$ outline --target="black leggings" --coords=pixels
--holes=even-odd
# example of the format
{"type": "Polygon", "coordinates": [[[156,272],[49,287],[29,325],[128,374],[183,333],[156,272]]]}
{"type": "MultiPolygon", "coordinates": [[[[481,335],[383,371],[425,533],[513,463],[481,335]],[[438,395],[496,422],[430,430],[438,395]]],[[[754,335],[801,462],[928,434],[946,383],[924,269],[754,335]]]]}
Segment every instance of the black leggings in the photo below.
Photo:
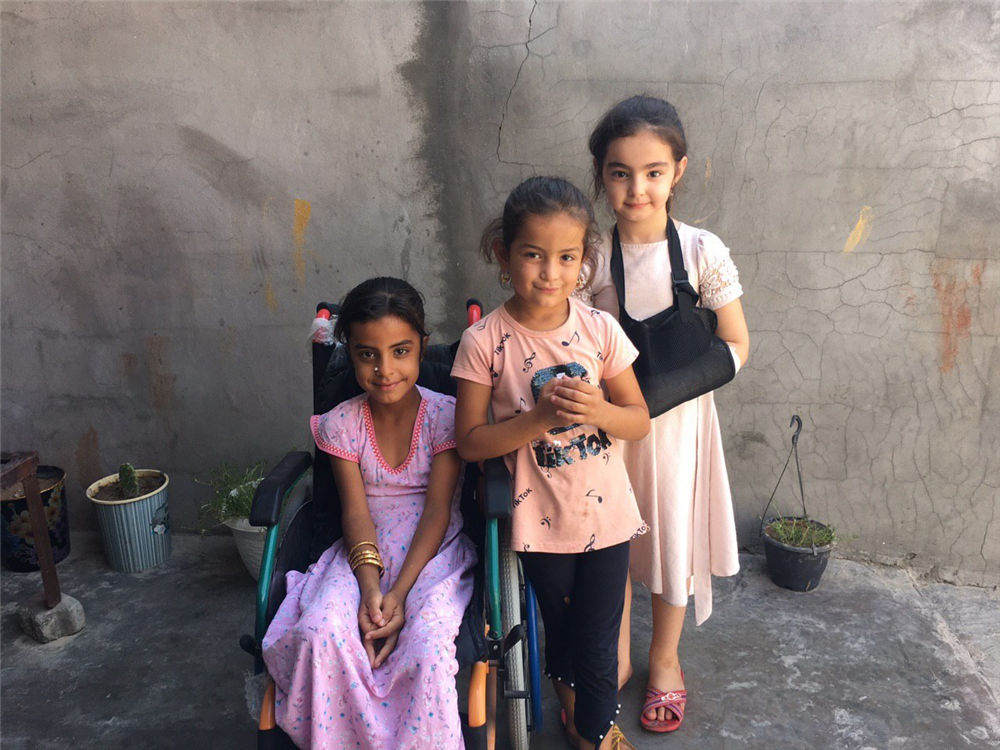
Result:
{"type": "Polygon", "coordinates": [[[618,639],[623,610],[629,559],[629,542],[624,543],[591,552],[568,554],[546,553],[519,553],[525,574],[535,588],[545,630],[545,655],[548,676],[564,683],[576,691],[575,724],[580,736],[598,746],[613,724],[620,708],[618,701],[618,639]]]}

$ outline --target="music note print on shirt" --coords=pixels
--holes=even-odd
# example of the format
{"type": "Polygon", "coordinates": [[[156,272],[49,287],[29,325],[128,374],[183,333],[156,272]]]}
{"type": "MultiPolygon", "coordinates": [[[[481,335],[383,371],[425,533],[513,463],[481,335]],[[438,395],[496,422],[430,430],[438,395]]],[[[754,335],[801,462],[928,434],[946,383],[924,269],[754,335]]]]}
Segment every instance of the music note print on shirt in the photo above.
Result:
{"type": "Polygon", "coordinates": [[[526,373],[534,367],[533,362],[537,355],[538,352],[532,351],[531,355],[524,360],[523,365],[522,372],[526,373]]]}
{"type": "Polygon", "coordinates": [[[523,410],[526,405],[526,401],[523,397],[519,397],[519,407],[515,410],[514,414],[521,414],[523,410]]]}
{"type": "Polygon", "coordinates": [[[592,499],[596,499],[599,504],[603,503],[603,497],[597,493],[596,489],[592,489],[587,492],[585,496],[592,499]]]}
{"type": "Polygon", "coordinates": [[[591,552],[595,551],[594,546],[596,542],[596,535],[592,534],[589,542],[584,548],[583,552],[591,552]]]}
{"type": "Polygon", "coordinates": [[[567,347],[574,343],[579,342],[580,336],[578,331],[574,331],[573,335],[572,335],[568,341],[561,341],[562,346],[567,347]]]}

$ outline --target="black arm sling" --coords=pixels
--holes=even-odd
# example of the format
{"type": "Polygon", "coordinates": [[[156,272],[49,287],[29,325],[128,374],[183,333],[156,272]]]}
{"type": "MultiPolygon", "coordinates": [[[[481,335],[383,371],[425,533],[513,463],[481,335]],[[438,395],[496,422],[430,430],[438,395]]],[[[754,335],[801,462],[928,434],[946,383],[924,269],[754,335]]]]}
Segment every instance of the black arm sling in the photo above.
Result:
{"type": "Polygon", "coordinates": [[[679,236],[672,220],[667,221],[668,248],[674,301],[670,307],[642,321],[635,321],[625,308],[625,287],[623,258],[617,225],[614,229],[610,269],[618,297],[620,325],[640,352],[633,368],[652,417],[656,417],[685,402],[717,389],[734,378],[736,369],[728,344],[715,335],[717,317],[714,311],[696,305],[700,296],[690,284],[683,260],[679,236]]]}

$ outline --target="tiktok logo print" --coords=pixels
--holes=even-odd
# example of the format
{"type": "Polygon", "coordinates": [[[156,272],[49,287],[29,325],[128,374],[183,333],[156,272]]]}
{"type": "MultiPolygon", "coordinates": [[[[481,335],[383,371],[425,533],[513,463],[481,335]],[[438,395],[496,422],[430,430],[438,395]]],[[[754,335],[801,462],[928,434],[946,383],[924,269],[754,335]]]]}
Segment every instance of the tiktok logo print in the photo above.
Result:
{"type": "MultiPolygon", "coordinates": [[[[581,434],[575,437],[565,446],[539,441],[533,446],[537,464],[544,470],[569,465],[601,455],[611,447],[612,443],[608,435],[599,428],[596,434],[581,434]]],[[[561,374],[567,377],[578,377],[589,383],[589,375],[586,369],[577,362],[567,364],[562,364],[538,370],[532,378],[531,385],[532,393],[536,404],[543,386],[551,380],[561,374]]],[[[555,428],[549,431],[549,435],[555,435],[579,428],[581,424],[573,424],[568,426],[555,428]]]]}

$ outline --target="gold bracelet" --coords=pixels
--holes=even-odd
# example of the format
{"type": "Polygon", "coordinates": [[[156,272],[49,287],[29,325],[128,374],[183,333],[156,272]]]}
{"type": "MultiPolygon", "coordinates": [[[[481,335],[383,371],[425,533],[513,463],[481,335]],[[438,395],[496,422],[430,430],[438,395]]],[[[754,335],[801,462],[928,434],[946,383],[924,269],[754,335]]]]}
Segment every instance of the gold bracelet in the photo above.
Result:
{"type": "Polygon", "coordinates": [[[374,557],[381,559],[381,555],[378,551],[366,550],[361,550],[350,555],[348,559],[352,561],[361,557],[369,556],[374,557]]]}
{"type": "Polygon", "coordinates": [[[377,553],[378,549],[378,545],[374,542],[366,541],[362,541],[352,547],[348,553],[349,557],[354,555],[355,551],[359,548],[367,545],[373,547],[377,553]]]}
{"type": "Polygon", "coordinates": [[[372,553],[364,553],[353,556],[349,562],[353,567],[362,560],[373,560],[381,564],[382,560],[379,555],[372,553]]]}
{"type": "Polygon", "coordinates": [[[374,554],[370,553],[366,554],[357,555],[349,561],[352,571],[362,564],[370,563],[375,564],[380,567],[384,567],[381,557],[374,554]]]}
{"type": "Polygon", "coordinates": [[[380,560],[374,557],[362,559],[353,564],[351,568],[352,572],[355,572],[361,566],[370,564],[376,566],[378,569],[380,579],[384,576],[385,569],[380,560]]]}

